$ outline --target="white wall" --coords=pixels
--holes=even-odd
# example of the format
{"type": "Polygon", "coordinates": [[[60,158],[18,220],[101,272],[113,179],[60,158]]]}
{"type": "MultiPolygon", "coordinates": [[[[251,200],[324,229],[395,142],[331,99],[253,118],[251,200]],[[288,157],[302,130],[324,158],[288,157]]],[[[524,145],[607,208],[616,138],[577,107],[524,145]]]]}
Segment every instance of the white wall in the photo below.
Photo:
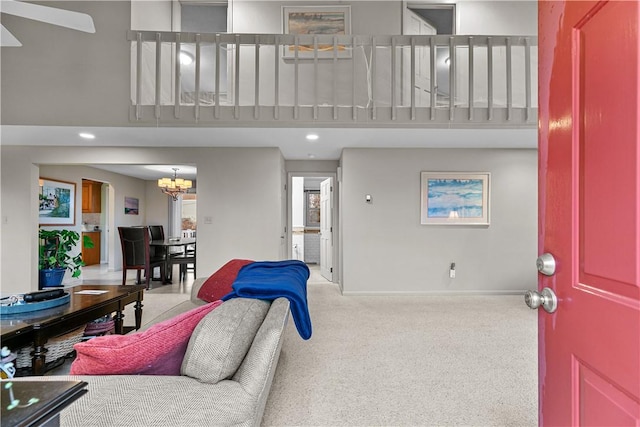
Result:
{"type": "Polygon", "coordinates": [[[162,225],[166,231],[169,229],[169,203],[170,197],[160,191],[157,185],[157,180],[145,181],[145,208],[144,213],[145,219],[145,223],[149,225],[162,225]]]}
{"type": "Polygon", "coordinates": [[[176,20],[179,28],[180,17],[174,18],[173,0],[133,0],[131,3],[131,29],[143,31],[177,31],[173,25],[176,20]]]}
{"type": "Polygon", "coordinates": [[[461,1],[456,3],[457,22],[456,26],[458,34],[495,35],[537,35],[537,1],[518,0],[514,1],[461,1]]]}
{"type": "Polygon", "coordinates": [[[341,184],[343,279],[344,294],[373,293],[406,293],[513,292],[536,287],[537,274],[535,267],[537,248],[537,152],[532,150],[377,149],[345,149],[342,158],[343,177],[341,184]],[[490,226],[429,226],[420,224],[420,171],[479,171],[491,173],[490,226]],[[449,279],[448,272],[451,261],[456,263],[456,279],[449,279]],[[364,203],[365,194],[372,194],[373,204],[364,203]]]}
{"type": "Polygon", "coordinates": [[[285,163],[286,171],[292,173],[306,173],[304,172],[319,173],[323,172],[330,173],[336,173],[340,162],[336,160],[287,160],[285,163]]]}
{"type": "MultiPolygon", "coordinates": [[[[279,259],[281,242],[280,235],[281,205],[281,156],[278,148],[199,148],[193,149],[86,147],[35,147],[1,146],[1,157],[1,261],[0,284],[3,293],[25,292],[37,289],[37,224],[39,164],[60,165],[104,164],[114,163],[127,164],[194,164],[198,170],[198,214],[197,276],[207,276],[232,258],[279,259]]],[[[142,181],[133,188],[125,183],[113,183],[116,188],[115,207],[120,225],[136,225],[148,219],[144,214],[137,217],[124,214],[124,193],[131,196],[138,195],[144,201],[148,183],[142,181]]],[[[122,260],[118,243],[116,259],[122,260]]],[[[92,170],[94,178],[100,179],[98,173],[92,170]]]]}

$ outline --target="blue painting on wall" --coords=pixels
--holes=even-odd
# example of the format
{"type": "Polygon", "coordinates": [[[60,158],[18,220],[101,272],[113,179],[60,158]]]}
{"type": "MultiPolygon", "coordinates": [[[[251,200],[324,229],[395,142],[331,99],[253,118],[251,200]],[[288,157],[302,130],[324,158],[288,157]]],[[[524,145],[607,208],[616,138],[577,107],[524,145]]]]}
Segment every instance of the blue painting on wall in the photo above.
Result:
{"type": "Polygon", "coordinates": [[[480,174],[458,173],[436,173],[422,172],[422,213],[421,224],[489,224],[488,211],[489,173],[480,174]]]}
{"type": "Polygon", "coordinates": [[[433,218],[463,217],[468,218],[481,218],[483,210],[482,199],[483,181],[479,179],[428,179],[428,199],[427,203],[428,211],[428,217],[433,218]]]}

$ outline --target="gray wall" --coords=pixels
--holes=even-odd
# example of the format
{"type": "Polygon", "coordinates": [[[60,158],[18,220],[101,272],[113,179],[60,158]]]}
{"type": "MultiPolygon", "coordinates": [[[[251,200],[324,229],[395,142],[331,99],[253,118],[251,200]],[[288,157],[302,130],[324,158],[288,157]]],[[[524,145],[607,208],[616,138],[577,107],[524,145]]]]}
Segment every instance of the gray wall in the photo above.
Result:
{"type": "Polygon", "coordinates": [[[67,126],[72,125],[123,125],[128,123],[130,69],[129,44],[125,38],[130,26],[130,1],[70,1],[66,2],[46,1],[46,5],[90,14],[93,18],[96,30],[94,35],[5,14],[1,15],[1,23],[20,40],[23,46],[16,48],[2,48],[1,103],[3,124],[22,124],[67,126]]]}
{"type": "Polygon", "coordinates": [[[533,150],[361,149],[345,149],[342,156],[341,209],[343,272],[342,286],[345,294],[372,293],[450,293],[467,292],[508,293],[536,287],[537,276],[535,266],[537,247],[537,152],[533,150]],[[420,224],[420,171],[491,172],[490,226],[430,226],[420,224]],[[451,261],[456,263],[456,279],[450,279],[448,274],[451,261]],[[365,194],[372,194],[373,204],[365,204],[365,194]]]}
{"type": "Polygon", "coordinates": [[[456,3],[457,25],[458,34],[497,35],[537,35],[537,1],[519,1],[461,1],[456,3]]]}

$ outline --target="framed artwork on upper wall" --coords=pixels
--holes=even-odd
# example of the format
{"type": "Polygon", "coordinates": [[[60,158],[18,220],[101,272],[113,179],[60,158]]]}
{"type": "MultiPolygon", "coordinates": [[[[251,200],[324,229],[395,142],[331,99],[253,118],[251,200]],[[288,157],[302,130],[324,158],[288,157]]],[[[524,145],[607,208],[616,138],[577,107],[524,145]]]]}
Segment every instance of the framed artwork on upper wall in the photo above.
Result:
{"type": "Polygon", "coordinates": [[[76,183],[63,181],[40,177],[39,182],[39,224],[44,226],[63,225],[75,225],[75,213],[76,183]]]}
{"type": "MultiPolygon", "coordinates": [[[[294,35],[351,35],[351,6],[301,6],[295,7],[283,6],[283,33],[294,35]]],[[[298,59],[314,59],[314,44],[298,44],[298,59]]],[[[318,58],[334,58],[334,44],[318,43],[318,58]]],[[[351,50],[344,45],[337,44],[337,58],[351,58],[351,50]]],[[[283,59],[295,59],[295,45],[283,45],[283,59]]]]}
{"type": "Polygon", "coordinates": [[[471,172],[467,173],[453,172],[421,172],[421,224],[456,225],[489,225],[490,173],[471,172]]]}

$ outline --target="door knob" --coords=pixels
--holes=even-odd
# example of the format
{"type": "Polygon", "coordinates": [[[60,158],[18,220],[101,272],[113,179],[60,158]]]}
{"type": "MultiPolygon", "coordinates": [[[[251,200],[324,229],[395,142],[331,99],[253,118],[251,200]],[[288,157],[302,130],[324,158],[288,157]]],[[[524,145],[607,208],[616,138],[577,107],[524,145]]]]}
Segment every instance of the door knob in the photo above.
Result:
{"type": "Polygon", "coordinates": [[[534,309],[538,309],[541,305],[546,312],[551,313],[556,311],[558,303],[557,298],[555,294],[551,288],[545,287],[542,292],[534,291],[527,291],[524,296],[525,298],[525,302],[529,308],[534,309]]]}
{"type": "Polygon", "coordinates": [[[537,258],[536,263],[537,270],[542,274],[549,276],[554,275],[556,268],[556,263],[555,259],[552,254],[548,253],[544,253],[537,258]]]}

